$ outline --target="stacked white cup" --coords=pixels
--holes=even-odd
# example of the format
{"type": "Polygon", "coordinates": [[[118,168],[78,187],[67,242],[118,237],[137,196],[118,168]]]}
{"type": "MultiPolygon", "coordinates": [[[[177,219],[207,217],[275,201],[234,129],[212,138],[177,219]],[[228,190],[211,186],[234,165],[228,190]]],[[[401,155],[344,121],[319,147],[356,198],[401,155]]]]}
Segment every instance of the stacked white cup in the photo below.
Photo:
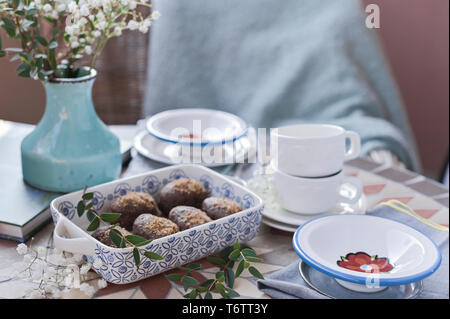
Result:
{"type": "Polygon", "coordinates": [[[347,131],[343,128],[335,125],[317,124],[301,124],[277,128],[271,131],[271,147],[274,172],[274,177],[280,205],[284,208],[295,213],[304,214],[319,214],[330,210],[340,203],[355,204],[359,199],[362,192],[362,186],[358,179],[344,176],[343,171],[344,161],[356,158],[360,152],[360,138],[358,134],[352,131],[347,131]],[[349,185],[353,191],[346,195],[343,189],[344,185],[349,185]],[[350,144],[347,150],[347,140],[350,144]]]}

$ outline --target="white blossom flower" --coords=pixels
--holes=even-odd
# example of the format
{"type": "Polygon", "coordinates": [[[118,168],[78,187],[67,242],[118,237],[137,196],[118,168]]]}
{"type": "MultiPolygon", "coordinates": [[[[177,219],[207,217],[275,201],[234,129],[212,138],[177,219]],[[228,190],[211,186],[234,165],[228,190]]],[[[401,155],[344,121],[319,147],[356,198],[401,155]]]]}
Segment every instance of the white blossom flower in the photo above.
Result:
{"type": "Polygon", "coordinates": [[[56,10],[59,12],[61,12],[65,10],[66,8],[66,4],[64,3],[60,3],[56,6],[56,10]]]}
{"type": "Polygon", "coordinates": [[[23,259],[25,263],[30,263],[33,259],[33,257],[29,254],[26,255],[25,254],[23,259]]]}
{"type": "Polygon", "coordinates": [[[84,292],[87,296],[91,297],[93,296],[95,292],[95,288],[92,286],[86,283],[82,283],[80,286],[80,291],[84,292]]]}
{"type": "Polygon", "coordinates": [[[16,250],[19,255],[25,255],[28,251],[28,247],[24,244],[22,243],[17,246],[16,250]]]}
{"type": "Polygon", "coordinates": [[[41,246],[40,247],[39,246],[37,250],[39,255],[40,253],[41,255],[46,253],[47,249],[45,247],[41,246]]]}
{"type": "Polygon", "coordinates": [[[136,1],[132,0],[131,0],[128,5],[129,9],[134,10],[136,9],[137,5],[136,1]]]}
{"type": "MultiPolygon", "coordinates": [[[[80,274],[83,275],[87,274],[90,269],[91,269],[91,264],[89,263],[85,263],[87,264],[83,264],[80,269],[80,274]]],[[[85,50],[89,47],[89,48],[91,47],[87,46],[86,45],[85,50]]],[[[92,54],[92,49],[90,49],[91,51],[92,54]]],[[[88,54],[90,54],[89,52],[88,54]]]]}
{"type": "Polygon", "coordinates": [[[90,14],[89,7],[89,6],[85,4],[81,6],[80,9],[80,15],[83,16],[88,16],[90,14]]]}
{"type": "Polygon", "coordinates": [[[95,29],[92,33],[93,36],[97,38],[98,37],[100,37],[101,33],[100,31],[96,30],[95,29]]]}
{"type": "Polygon", "coordinates": [[[68,11],[72,13],[76,11],[75,10],[79,9],[78,8],[78,6],[76,2],[75,1],[71,1],[68,5],[68,11]]]}
{"type": "Polygon", "coordinates": [[[106,27],[106,23],[107,25],[106,21],[102,20],[103,21],[98,22],[96,26],[97,29],[100,30],[104,30],[106,27]]]}
{"type": "Polygon", "coordinates": [[[101,279],[97,282],[99,289],[103,289],[103,288],[107,287],[107,283],[106,280],[102,279],[101,279]]]}
{"type": "Polygon", "coordinates": [[[131,30],[135,30],[139,28],[139,24],[138,22],[134,20],[130,20],[128,23],[128,28],[131,30]]]}
{"type": "Polygon", "coordinates": [[[80,45],[78,41],[75,41],[71,42],[71,48],[76,48],[80,46],[78,45],[80,45]]]}
{"type": "Polygon", "coordinates": [[[46,3],[43,7],[43,10],[46,12],[50,12],[52,10],[52,6],[51,5],[47,3],[47,5],[46,3]]]}
{"type": "Polygon", "coordinates": [[[144,26],[148,28],[150,27],[152,23],[150,19],[146,19],[145,21],[144,19],[143,26],[144,26]]]}
{"type": "Polygon", "coordinates": [[[143,25],[140,25],[139,27],[139,31],[145,34],[146,33],[148,32],[148,28],[143,25]]]}
{"type": "Polygon", "coordinates": [[[113,33],[112,31],[113,36],[120,36],[122,33],[122,28],[120,26],[116,26],[113,31],[113,33]]]}
{"type": "Polygon", "coordinates": [[[160,12],[155,10],[155,11],[152,12],[151,17],[152,19],[157,20],[159,19],[161,15],[160,12]]]}

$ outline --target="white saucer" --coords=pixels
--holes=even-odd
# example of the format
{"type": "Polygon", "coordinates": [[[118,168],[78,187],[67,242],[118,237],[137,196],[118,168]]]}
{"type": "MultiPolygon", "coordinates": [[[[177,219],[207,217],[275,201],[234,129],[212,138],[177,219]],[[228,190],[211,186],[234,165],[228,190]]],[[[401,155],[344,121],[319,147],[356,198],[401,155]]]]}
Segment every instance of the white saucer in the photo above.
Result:
{"type": "Polygon", "coordinates": [[[272,205],[268,207],[267,206],[263,212],[263,216],[269,218],[273,221],[281,223],[290,226],[294,226],[295,229],[304,223],[314,218],[330,215],[351,213],[356,214],[364,214],[366,210],[367,202],[364,194],[358,201],[358,202],[352,205],[342,203],[338,204],[335,208],[325,212],[318,214],[309,215],[303,214],[294,213],[287,210],[278,205],[272,205]]]}
{"type": "Polygon", "coordinates": [[[145,157],[155,161],[167,164],[194,163],[200,164],[209,167],[217,167],[231,164],[244,162],[246,158],[253,156],[256,150],[256,146],[249,142],[253,139],[251,134],[255,134],[255,130],[251,127],[248,131],[248,135],[240,138],[233,143],[226,143],[221,146],[225,155],[223,161],[210,163],[201,162],[201,160],[195,161],[192,158],[179,161],[177,156],[181,146],[180,145],[160,140],[145,131],[140,132],[135,138],[134,145],[135,149],[142,155],[145,157]]]}
{"type": "Polygon", "coordinates": [[[293,226],[275,221],[269,218],[263,216],[262,219],[262,223],[263,223],[273,228],[284,231],[294,233],[297,229],[298,227],[293,226]]]}

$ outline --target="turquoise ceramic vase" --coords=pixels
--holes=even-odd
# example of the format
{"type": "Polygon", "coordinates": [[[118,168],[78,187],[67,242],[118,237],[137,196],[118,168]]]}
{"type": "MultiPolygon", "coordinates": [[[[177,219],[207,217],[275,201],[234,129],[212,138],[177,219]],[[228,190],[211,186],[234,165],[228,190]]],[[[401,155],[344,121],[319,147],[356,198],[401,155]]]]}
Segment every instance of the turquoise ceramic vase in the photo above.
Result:
{"type": "Polygon", "coordinates": [[[119,176],[121,168],[120,141],[100,119],[95,111],[92,99],[92,87],[96,77],[96,71],[92,69],[87,71],[88,75],[78,78],[64,78],[43,82],[46,92],[46,109],[43,117],[33,132],[26,136],[22,142],[21,149],[23,178],[29,184],[41,189],[59,192],[68,192],[81,189],[85,186],[91,186],[113,180],[119,176]]]}

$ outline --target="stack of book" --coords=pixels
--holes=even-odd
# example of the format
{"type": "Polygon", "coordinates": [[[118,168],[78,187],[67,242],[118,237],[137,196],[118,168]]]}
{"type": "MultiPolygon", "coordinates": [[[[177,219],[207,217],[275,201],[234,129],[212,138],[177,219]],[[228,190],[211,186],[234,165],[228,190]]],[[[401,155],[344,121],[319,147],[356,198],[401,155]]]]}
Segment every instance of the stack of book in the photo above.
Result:
{"type": "MultiPolygon", "coordinates": [[[[50,202],[62,194],[40,190],[28,185],[23,181],[21,167],[21,158],[20,147],[22,139],[33,130],[34,126],[26,124],[4,121],[0,120],[0,238],[22,242],[26,241],[48,223],[51,219],[51,215],[49,209],[50,202]]],[[[128,161],[130,157],[131,142],[121,142],[122,161],[128,161]]]]}

